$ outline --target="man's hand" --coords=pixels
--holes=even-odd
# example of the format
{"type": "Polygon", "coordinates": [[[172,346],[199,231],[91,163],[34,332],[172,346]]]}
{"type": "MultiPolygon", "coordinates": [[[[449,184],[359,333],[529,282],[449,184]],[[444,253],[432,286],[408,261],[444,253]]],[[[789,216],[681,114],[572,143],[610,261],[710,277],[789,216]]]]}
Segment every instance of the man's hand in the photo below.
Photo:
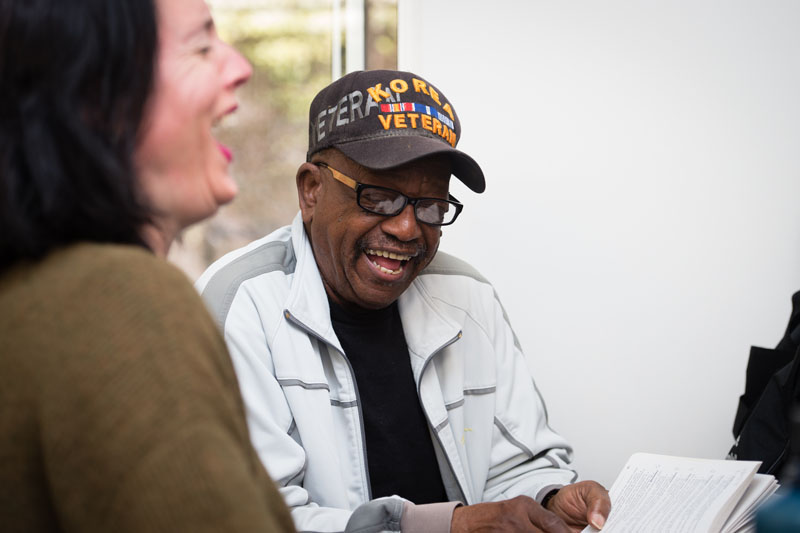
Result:
{"type": "Polygon", "coordinates": [[[547,508],[555,513],[570,527],[572,532],[580,532],[589,523],[597,529],[601,529],[605,522],[611,509],[611,505],[607,490],[595,481],[584,481],[563,487],[547,504],[547,508]]]}
{"type": "Polygon", "coordinates": [[[512,499],[498,502],[484,503],[454,508],[450,533],[488,532],[524,532],[547,533],[571,533],[570,528],[558,517],[553,513],[545,509],[529,496],[518,496],[512,499]]]}

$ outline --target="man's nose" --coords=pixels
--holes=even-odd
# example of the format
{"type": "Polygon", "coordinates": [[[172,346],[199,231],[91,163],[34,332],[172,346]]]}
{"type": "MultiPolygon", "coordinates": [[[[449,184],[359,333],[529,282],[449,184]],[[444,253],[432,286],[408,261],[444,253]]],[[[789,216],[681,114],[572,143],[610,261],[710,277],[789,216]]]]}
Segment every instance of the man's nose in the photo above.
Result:
{"type": "Polygon", "coordinates": [[[409,203],[400,213],[392,217],[388,217],[382,222],[381,227],[383,231],[395,237],[401,241],[411,241],[422,237],[422,228],[416,218],[413,205],[409,203]]]}

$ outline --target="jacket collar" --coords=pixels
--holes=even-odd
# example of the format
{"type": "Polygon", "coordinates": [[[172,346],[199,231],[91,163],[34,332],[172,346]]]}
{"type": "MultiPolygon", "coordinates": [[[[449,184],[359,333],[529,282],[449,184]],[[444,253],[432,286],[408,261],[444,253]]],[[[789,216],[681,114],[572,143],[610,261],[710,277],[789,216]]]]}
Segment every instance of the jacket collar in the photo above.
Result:
{"type": "Polygon", "coordinates": [[[292,223],[291,232],[291,239],[296,259],[296,264],[284,313],[289,319],[299,323],[313,334],[343,352],[342,348],[334,332],[330,317],[330,311],[324,286],[313,253],[311,245],[304,228],[301,214],[299,211],[292,223]]]}
{"type": "MultiPolygon", "coordinates": [[[[312,333],[341,351],[341,346],[334,332],[330,317],[330,311],[325,290],[300,213],[298,213],[292,224],[291,233],[292,243],[296,258],[296,267],[286,305],[286,312],[312,333]]],[[[440,349],[457,339],[461,330],[461,325],[457,317],[447,313],[448,307],[437,306],[426,290],[424,283],[417,277],[397,301],[409,350],[412,355],[412,365],[416,374],[422,363],[440,349]]]]}

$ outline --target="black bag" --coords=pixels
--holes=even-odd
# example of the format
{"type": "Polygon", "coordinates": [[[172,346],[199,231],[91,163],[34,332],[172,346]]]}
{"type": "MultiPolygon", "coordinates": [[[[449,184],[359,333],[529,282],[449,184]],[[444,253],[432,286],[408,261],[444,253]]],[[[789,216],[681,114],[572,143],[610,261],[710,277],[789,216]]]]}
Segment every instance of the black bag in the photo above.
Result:
{"type": "Polygon", "coordinates": [[[736,440],[728,455],[731,459],[763,461],[758,472],[772,474],[779,478],[789,454],[789,415],[794,404],[800,402],[800,317],[800,291],[792,296],[793,310],[784,337],[774,350],[752,347],[747,367],[745,393],[741,396],[733,427],[733,433],[736,440]]]}

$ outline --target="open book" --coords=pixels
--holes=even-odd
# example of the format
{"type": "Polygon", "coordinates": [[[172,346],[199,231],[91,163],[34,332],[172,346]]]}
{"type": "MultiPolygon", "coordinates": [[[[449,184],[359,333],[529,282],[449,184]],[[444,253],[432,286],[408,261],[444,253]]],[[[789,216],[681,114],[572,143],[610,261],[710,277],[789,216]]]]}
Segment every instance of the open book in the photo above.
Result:
{"type": "MultiPolygon", "coordinates": [[[[756,474],[760,462],[687,458],[641,453],[636,453],[629,459],[610,489],[612,509],[602,533],[685,533],[736,533],[754,530],[753,519],[755,509],[777,490],[778,484],[773,476],[756,474]]],[[[589,526],[583,533],[595,533],[599,531],[589,526]]]]}

